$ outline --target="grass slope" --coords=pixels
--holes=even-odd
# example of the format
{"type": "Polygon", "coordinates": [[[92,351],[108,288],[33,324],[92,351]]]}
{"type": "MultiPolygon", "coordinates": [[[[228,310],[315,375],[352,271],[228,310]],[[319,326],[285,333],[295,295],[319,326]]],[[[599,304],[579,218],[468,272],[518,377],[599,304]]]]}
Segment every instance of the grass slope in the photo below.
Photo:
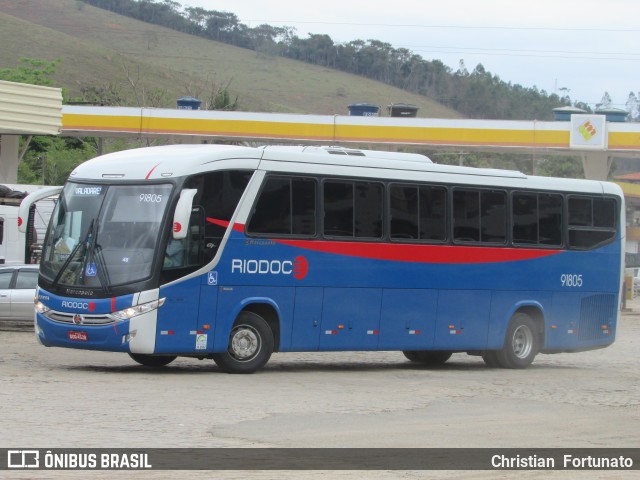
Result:
{"type": "Polygon", "coordinates": [[[251,51],[203,39],[121,16],[72,0],[0,0],[0,68],[15,68],[20,57],[50,60],[62,58],[56,77],[57,86],[66,87],[71,96],[78,96],[82,86],[116,84],[129,94],[133,105],[133,90],[127,78],[137,81],[139,89],[148,92],[155,88],[168,92],[163,107],[174,107],[176,98],[188,94],[204,97],[210,89],[206,85],[230,83],[229,90],[235,96],[239,96],[240,110],[296,113],[347,114],[347,104],[365,102],[385,106],[391,103],[411,103],[420,107],[419,117],[460,118],[460,114],[424,97],[361,77],[284,58],[261,55],[251,51]]]}

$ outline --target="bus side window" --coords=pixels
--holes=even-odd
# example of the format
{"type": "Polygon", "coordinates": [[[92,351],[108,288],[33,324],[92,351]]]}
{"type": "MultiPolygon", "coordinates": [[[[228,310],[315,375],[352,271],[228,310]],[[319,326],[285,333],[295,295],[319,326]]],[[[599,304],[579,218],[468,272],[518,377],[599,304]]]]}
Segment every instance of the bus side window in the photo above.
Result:
{"type": "Polygon", "coordinates": [[[570,248],[586,250],[598,247],[614,240],[617,232],[616,224],[617,220],[617,208],[616,201],[612,198],[577,196],[570,196],[568,201],[569,223],[568,228],[569,232],[568,239],[570,248]]]}
{"type": "Polygon", "coordinates": [[[228,225],[244,192],[253,172],[240,170],[231,170],[227,171],[215,171],[195,176],[188,180],[188,184],[195,185],[187,188],[195,188],[202,189],[202,194],[198,193],[194,201],[194,206],[198,205],[203,208],[205,224],[203,241],[205,242],[204,259],[205,263],[213,259],[221,242],[228,225]]]}
{"type": "Polygon", "coordinates": [[[427,185],[392,185],[389,190],[390,196],[390,236],[393,241],[418,241],[434,243],[447,241],[447,220],[448,216],[447,203],[447,189],[441,186],[427,185]]]}
{"type": "Polygon", "coordinates": [[[169,238],[165,252],[163,268],[166,269],[181,268],[193,266],[198,267],[203,264],[203,259],[204,239],[203,235],[204,229],[204,213],[202,207],[198,206],[194,206],[191,215],[186,239],[179,239],[169,238]]]}
{"type": "Polygon", "coordinates": [[[559,247],[562,243],[562,199],[561,195],[527,192],[515,192],[512,197],[512,232],[514,245],[535,245],[551,247],[559,247]]]}
{"type": "Polygon", "coordinates": [[[506,227],[507,223],[506,212],[506,192],[497,190],[469,190],[456,188],[453,193],[454,243],[477,243],[503,245],[506,243],[506,227]]]}
{"type": "Polygon", "coordinates": [[[272,176],[268,178],[260,194],[251,217],[247,225],[247,232],[256,235],[276,235],[309,236],[315,235],[316,189],[316,184],[313,179],[303,178],[293,178],[272,176]]]}
{"type": "Polygon", "coordinates": [[[323,221],[324,235],[328,237],[341,237],[343,238],[380,240],[383,235],[383,219],[384,189],[383,184],[377,182],[337,180],[325,180],[323,187],[323,202],[324,216],[323,221]]]}
{"type": "Polygon", "coordinates": [[[253,172],[241,170],[231,170],[227,171],[216,171],[195,175],[186,180],[183,188],[198,190],[193,200],[193,208],[190,220],[187,238],[183,240],[175,240],[168,231],[161,281],[165,282],[174,280],[209,263],[215,256],[228,225],[235,211],[239,201],[251,177],[253,172]]]}

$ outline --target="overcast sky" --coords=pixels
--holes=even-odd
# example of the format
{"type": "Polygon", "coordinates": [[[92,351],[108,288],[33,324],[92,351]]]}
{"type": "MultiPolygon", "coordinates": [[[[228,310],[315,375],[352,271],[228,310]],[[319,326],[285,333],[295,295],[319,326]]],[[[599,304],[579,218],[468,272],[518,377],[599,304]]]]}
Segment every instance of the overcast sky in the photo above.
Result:
{"type": "Polygon", "coordinates": [[[624,108],[630,91],[640,97],[640,0],[410,0],[373,1],[351,0],[324,0],[313,2],[294,0],[178,0],[182,5],[231,12],[237,15],[242,23],[252,27],[265,23],[276,26],[285,25],[295,27],[299,37],[306,38],[309,33],[328,34],[336,43],[359,39],[375,39],[389,43],[395,48],[406,48],[428,60],[439,59],[456,71],[462,58],[470,72],[479,62],[490,72],[505,81],[562,95],[561,88],[567,88],[572,101],[583,101],[593,107],[600,102],[605,91],[610,93],[615,108],[624,108]]]}

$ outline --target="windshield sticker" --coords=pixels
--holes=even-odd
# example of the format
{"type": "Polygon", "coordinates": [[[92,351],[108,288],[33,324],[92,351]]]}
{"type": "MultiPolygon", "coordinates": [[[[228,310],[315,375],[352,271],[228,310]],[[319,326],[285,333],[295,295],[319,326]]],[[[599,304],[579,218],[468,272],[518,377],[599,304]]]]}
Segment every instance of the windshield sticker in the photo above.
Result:
{"type": "Polygon", "coordinates": [[[93,277],[96,276],[97,272],[97,268],[95,263],[91,262],[91,263],[86,264],[85,275],[89,277],[93,277]]]}

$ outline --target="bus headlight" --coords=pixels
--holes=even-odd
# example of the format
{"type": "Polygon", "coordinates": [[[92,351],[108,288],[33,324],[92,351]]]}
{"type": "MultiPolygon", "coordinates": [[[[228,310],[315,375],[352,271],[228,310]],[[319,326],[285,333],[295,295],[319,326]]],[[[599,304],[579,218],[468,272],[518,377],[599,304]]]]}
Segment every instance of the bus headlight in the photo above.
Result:
{"type": "Polygon", "coordinates": [[[112,313],[107,316],[117,321],[127,320],[139,315],[153,311],[160,307],[164,304],[165,298],[163,298],[154,301],[142,304],[137,305],[118,311],[112,313]]]}
{"type": "Polygon", "coordinates": [[[43,314],[49,311],[51,309],[45,305],[41,302],[37,300],[34,303],[36,312],[39,313],[43,314]]]}

